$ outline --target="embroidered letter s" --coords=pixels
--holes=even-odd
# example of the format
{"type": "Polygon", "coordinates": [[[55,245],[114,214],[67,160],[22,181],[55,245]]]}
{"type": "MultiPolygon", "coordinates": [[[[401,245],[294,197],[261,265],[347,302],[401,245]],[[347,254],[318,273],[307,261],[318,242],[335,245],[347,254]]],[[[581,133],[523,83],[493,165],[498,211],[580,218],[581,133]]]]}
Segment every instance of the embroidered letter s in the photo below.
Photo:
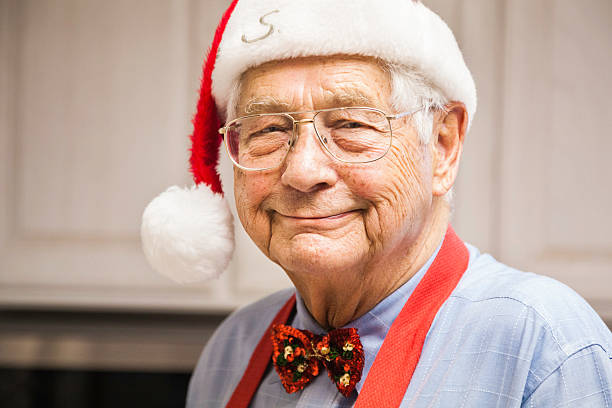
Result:
{"type": "Polygon", "coordinates": [[[262,16],[259,20],[260,24],[265,25],[263,26],[268,26],[268,32],[263,35],[262,36],[251,39],[247,39],[245,34],[242,35],[241,40],[245,43],[253,43],[261,40],[266,38],[271,35],[274,31],[274,26],[271,24],[265,22],[264,19],[268,16],[274,13],[278,13],[280,11],[278,10],[274,10],[272,11],[267,13],[262,16]]]}

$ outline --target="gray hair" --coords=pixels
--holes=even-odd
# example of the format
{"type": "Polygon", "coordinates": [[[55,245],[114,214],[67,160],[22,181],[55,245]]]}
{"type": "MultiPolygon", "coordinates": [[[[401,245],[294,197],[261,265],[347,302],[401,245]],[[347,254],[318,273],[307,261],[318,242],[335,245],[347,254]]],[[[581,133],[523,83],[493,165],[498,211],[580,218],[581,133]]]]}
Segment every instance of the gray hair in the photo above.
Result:
{"type": "MultiPolygon", "coordinates": [[[[393,109],[397,112],[402,112],[414,110],[423,107],[412,116],[412,124],[416,130],[420,139],[423,144],[428,144],[431,140],[433,132],[434,114],[436,110],[444,110],[446,105],[449,101],[440,89],[416,68],[381,61],[380,64],[382,69],[389,73],[391,85],[391,99],[390,103],[393,109]]],[[[452,212],[453,208],[452,202],[455,188],[451,187],[442,198],[450,205],[452,212]]]]}
{"type": "Polygon", "coordinates": [[[437,86],[430,81],[418,70],[414,68],[382,61],[381,64],[382,69],[388,73],[390,77],[391,87],[391,95],[390,106],[397,112],[404,112],[422,108],[412,116],[412,123],[416,130],[422,143],[426,144],[430,142],[433,129],[434,114],[436,110],[444,110],[448,100],[437,86]]]}

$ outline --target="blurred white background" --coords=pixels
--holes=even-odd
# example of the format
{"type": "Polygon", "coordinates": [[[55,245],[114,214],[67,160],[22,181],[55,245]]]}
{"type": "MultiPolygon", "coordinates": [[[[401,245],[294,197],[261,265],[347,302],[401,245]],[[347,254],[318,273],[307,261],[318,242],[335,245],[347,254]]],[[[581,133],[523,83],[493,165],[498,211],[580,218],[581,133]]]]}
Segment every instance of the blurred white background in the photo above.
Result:
{"type": "MultiPolygon", "coordinates": [[[[145,262],[139,239],[140,216],[147,203],[171,184],[188,185],[188,136],[197,99],[202,62],[218,21],[230,0],[0,0],[0,308],[7,310],[44,310],[205,314],[226,312],[290,284],[280,269],[263,258],[237,225],[237,255],[222,279],[212,283],[180,286],[156,275],[145,262]]],[[[477,84],[480,104],[468,139],[456,188],[454,226],[460,236],[514,267],[553,276],[584,295],[607,321],[612,321],[612,218],[609,213],[612,199],[610,160],[611,138],[612,6],[611,0],[423,0],[452,27],[477,84]]],[[[155,326],[133,334],[135,341],[120,348],[111,330],[107,344],[88,336],[75,338],[65,333],[52,338],[57,349],[40,349],[50,337],[43,331],[0,330],[0,362],[34,364],[38,362],[111,364],[100,344],[112,345],[120,356],[155,338],[155,326]]],[[[159,365],[176,363],[188,369],[205,339],[180,347],[166,338],[160,340],[159,365]]],[[[225,180],[232,168],[225,156],[222,165],[225,180]]],[[[145,353],[132,364],[146,365],[151,353],[145,353]]],[[[231,189],[226,186],[227,197],[233,201],[231,189]]],[[[80,331],[78,323],[69,330],[80,331]]]]}

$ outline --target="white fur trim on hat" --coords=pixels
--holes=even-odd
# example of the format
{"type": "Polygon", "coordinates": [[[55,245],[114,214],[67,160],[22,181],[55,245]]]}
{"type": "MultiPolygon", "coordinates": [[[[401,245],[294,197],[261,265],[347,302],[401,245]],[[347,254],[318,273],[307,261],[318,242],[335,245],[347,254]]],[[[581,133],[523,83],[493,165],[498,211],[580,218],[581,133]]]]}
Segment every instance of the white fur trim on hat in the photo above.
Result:
{"type": "Polygon", "coordinates": [[[182,189],[176,186],[171,187],[152,201],[145,210],[142,217],[141,236],[145,255],[152,267],[158,272],[178,282],[184,283],[205,280],[218,277],[226,268],[232,256],[234,248],[233,218],[226,201],[222,195],[213,193],[207,185],[200,185],[182,189]]]}
{"type": "Polygon", "coordinates": [[[418,1],[408,0],[388,0],[384,1],[360,0],[312,0],[306,1],[284,0],[239,0],[230,18],[221,41],[212,78],[212,91],[220,113],[225,111],[234,81],[249,68],[269,61],[308,56],[320,56],[340,54],[370,56],[417,69],[438,86],[449,100],[463,102],[466,106],[470,123],[476,110],[476,91],[474,82],[451,30],[441,18],[418,1]]]}

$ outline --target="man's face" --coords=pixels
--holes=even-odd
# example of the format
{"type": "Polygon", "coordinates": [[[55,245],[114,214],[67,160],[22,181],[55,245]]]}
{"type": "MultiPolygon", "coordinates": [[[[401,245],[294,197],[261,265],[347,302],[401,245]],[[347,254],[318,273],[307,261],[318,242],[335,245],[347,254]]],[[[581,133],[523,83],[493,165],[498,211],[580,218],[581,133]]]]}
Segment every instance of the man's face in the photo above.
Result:
{"type": "MultiPolygon", "coordinates": [[[[280,168],[268,171],[244,171],[235,167],[234,184],[237,209],[242,223],[250,237],[269,258],[283,267],[292,279],[318,279],[324,274],[354,274],[369,264],[405,251],[413,245],[431,212],[432,190],[431,146],[422,144],[408,119],[392,120],[393,143],[389,152],[381,160],[363,164],[349,164],[338,161],[328,154],[318,140],[311,123],[299,124],[297,142],[280,168]]],[[[248,113],[315,110],[349,105],[374,107],[392,115],[389,103],[391,91],[388,74],[381,70],[374,60],[362,58],[316,57],[269,63],[247,71],[243,77],[237,112],[239,116],[248,113]]],[[[313,117],[311,113],[296,118],[313,117]]]]}

